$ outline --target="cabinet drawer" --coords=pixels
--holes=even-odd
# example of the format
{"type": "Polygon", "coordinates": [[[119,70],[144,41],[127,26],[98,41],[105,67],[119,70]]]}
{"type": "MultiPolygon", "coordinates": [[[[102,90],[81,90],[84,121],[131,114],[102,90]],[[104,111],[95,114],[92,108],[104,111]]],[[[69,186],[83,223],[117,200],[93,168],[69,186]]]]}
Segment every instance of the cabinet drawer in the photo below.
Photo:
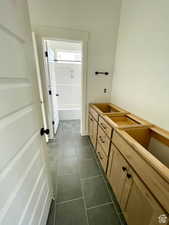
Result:
{"type": "Polygon", "coordinates": [[[107,159],[108,161],[107,157],[104,152],[100,143],[98,141],[97,146],[97,151],[96,152],[100,162],[104,171],[106,172],[107,166],[107,159]]]}
{"type": "Polygon", "coordinates": [[[138,154],[136,150],[131,147],[116,131],[113,133],[113,137],[112,140],[115,145],[130,164],[134,169],[142,180],[143,180],[146,185],[151,191],[165,209],[169,212],[169,185],[160,175],[156,170],[149,165],[147,161],[146,161],[138,154]]]}
{"type": "Polygon", "coordinates": [[[101,128],[102,126],[102,128],[105,132],[109,138],[111,138],[112,128],[102,117],[99,117],[99,124],[101,128]]]}
{"type": "Polygon", "coordinates": [[[98,114],[91,106],[89,110],[90,113],[97,122],[98,120],[98,114]]]}
{"type": "Polygon", "coordinates": [[[110,140],[100,126],[98,126],[98,140],[100,143],[106,155],[108,156],[109,152],[110,140]]]}

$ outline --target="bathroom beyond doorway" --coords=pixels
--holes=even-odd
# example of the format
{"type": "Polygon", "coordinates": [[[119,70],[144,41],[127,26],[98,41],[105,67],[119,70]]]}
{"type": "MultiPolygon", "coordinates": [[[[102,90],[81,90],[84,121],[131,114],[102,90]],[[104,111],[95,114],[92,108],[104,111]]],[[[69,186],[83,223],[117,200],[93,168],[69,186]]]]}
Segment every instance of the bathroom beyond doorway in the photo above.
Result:
{"type": "Polygon", "coordinates": [[[49,105],[49,123],[52,123],[53,138],[56,133],[59,124],[59,120],[81,120],[82,114],[82,82],[82,42],[72,41],[50,40],[44,40],[44,46],[46,54],[46,77],[47,87],[49,91],[48,101],[49,105]]]}

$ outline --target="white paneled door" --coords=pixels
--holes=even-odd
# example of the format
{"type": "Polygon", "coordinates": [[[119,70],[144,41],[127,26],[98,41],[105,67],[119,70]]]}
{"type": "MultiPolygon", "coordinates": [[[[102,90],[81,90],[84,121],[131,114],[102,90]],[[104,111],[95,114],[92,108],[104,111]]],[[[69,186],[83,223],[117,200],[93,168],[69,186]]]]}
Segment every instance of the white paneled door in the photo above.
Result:
{"type": "Polygon", "coordinates": [[[42,126],[42,122],[36,77],[35,71],[36,71],[33,54],[31,31],[30,27],[26,0],[1,0],[0,3],[0,225],[45,225],[52,195],[52,189],[49,179],[45,155],[45,143],[40,135],[40,129],[42,126]]]}

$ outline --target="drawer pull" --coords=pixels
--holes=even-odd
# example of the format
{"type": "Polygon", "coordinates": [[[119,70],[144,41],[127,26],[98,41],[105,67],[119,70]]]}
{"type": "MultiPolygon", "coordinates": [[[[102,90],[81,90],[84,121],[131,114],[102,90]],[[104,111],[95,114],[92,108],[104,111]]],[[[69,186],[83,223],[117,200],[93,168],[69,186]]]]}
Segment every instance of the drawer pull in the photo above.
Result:
{"type": "Polygon", "coordinates": [[[99,151],[98,153],[99,157],[102,161],[103,158],[100,153],[99,151]]]}
{"type": "Polygon", "coordinates": [[[104,129],[106,130],[106,128],[102,122],[101,125],[103,128],[104,129]]]}
{"type": "Polygon", "coordinates": [[[103,141],[101,136],[99,136],[101,142],[104,143],[106,142],[103,141]]]}
{"type": "Polygon", "coordinates": [[[127,168],[123,166],[122,169],[124,172],[125,170],[126,172],[127,168]]]}
{"type": "Polygon", "coordinates": [[[127,172],[127,178],[130,179],[132,177],[130,173],[129,175],[127,172]]]}

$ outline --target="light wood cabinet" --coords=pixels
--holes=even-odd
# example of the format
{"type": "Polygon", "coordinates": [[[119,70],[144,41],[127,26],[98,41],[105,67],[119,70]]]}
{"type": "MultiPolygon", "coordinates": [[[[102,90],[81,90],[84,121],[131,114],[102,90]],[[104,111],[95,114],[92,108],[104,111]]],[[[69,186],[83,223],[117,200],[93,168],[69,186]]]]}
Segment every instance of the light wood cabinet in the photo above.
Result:
{"type": "MultiPolygon", "coordinates": [[[[117,198],[126,219],[128,225],[155,225],[159,224],[159,217],[165,213],[158,202],[147,188],[142,181],[132,169],[128,163],[124,158],[116,147],[112,143],[111,152],[114,151],[111,162],[109,161],[108,171],[107,175],[108,179],[117,198]]],[[[167,224],[168,220],[167,222],[163,224],[167,224]]]]}
{"type": "Polygon", "coordinates": [[[92,143],[94,148],[96,147],[97,137],[97,128],[98,124],[97,123],[93,117],[93,116],[89,114],[88,125],[88,131],[91,142],[92,143]]]}
{"type": "Polygon", "coordinates": [[[99,120],[99,125],[103,130],[109,138],[111,138],[112,130],[112,128],[100,115],[99,120]]]}
{"type": "Polygon", "coordinates": [[[110,143],[110,139],[109,138],[100,126],[98,126],[98,140],[100,143],[106,155],[108,156],[109,152],[110,143]]]}
{"type": "Polygon", "coordinates": [[[168,171],[169,166],[167,158],[169,154],[164,158],[164,147],[168,152],[169,144],[169,132],[165,131],[134,115],[121,110],[109,104],[97,103],[99,104],[90,104],[89,115],[89,135],[103,169],[107,175],[108,180],[116,196],[125,217],[128,225],[157,225],[162,224],[169,225],[169,175],[168,171]],[[168,219],[165,218],[166,215],[168,219]]]}
{"type": "MultiPolygon", "coordinates": [[[[130,171],[126,173],[128,176],[124,184],[123,190],[121,198],[121,207],[122,209],[127,222],[130,225],[155,225],[160,224],[159,220],[161,215],[165,215],[164,211],[156,200],[152,195],[151,193],[140,179],[135,172],[130,169],[130,171]]],[[[162,224],[168,224],[166,220],[166,222],[162,224]]]]}
{"type": "Polygon", "coordinates": [[[111,185],[114,192],[120,204],[120,202],[122,193],[124,185],[125,182],[127,178],[126,177],[126,173],[129,169],[129,165],[120,153],[116,148],[116,147],[112,145],[111,148],[111,152],[114,151],[114,152],[111,163],[110,161],[109,163],[109,167],[112,169],[108,168],[108,172],[107,176],[110,184],[111,185]]]}
{"type": "Polygon", "coordinates": [[[101,164],[104,171],[106,172],[107,166],[107,159],[108,161],[107,157],[104,152],[100,143],[98,141],[97,145],[97,149],[96,152],[101,164]]]}

